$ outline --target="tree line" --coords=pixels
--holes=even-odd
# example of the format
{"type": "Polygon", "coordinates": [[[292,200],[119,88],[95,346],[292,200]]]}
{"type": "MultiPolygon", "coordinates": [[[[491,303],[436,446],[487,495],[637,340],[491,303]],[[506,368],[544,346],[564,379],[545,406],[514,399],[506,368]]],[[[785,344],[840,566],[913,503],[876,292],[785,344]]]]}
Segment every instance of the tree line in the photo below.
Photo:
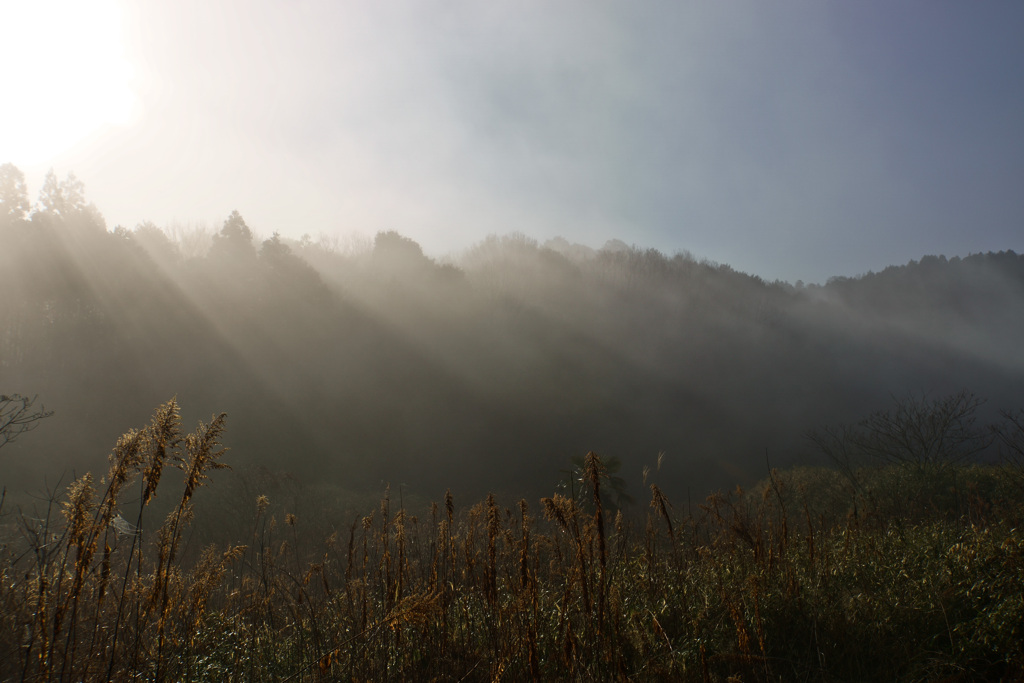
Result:
{"type": "Polygon", "coordinates": [[[143,420],[148,408],[175,394],[200,416],[216,408],[232,415],[231,445],[248,464],[289,471],[304,480],[354,488],[401,482],[432,496],[439,489],[546,491],[578,455],[593,450],[618,458],[628,482],[664,451],[664,477],[681,486],[706,490],[763,474],[766,450],[779,465],[818,456],[806,430],[880,409],[895,395],[944,395],[964,389],[989,398],[981,413],[1020,408],[1024,375],[1016,344],[1024,330],[1024,258],[1010,251],[950,258],[932,257],[855,278],[835,278],[820,286],[772,282],[684,253],[671,255],[614,241],[597,250],[557,239],[543,244],[522,234],[492,236],[446,259],[429,258],[415,241],[392,230],[345,249],[331,236],[258,239],[239,212],[232,212],[215,231],[189,231],[147,224],[109,229],[72,174],[61,182],[51,171],[34,206],[20,171],[8,164],[0,168],[0,390],[38,396],[54,414],[37,433],[5,448],[0,468],[27,483],[58,464],[71,470],[93,468],[123,423],[143,420]]]}

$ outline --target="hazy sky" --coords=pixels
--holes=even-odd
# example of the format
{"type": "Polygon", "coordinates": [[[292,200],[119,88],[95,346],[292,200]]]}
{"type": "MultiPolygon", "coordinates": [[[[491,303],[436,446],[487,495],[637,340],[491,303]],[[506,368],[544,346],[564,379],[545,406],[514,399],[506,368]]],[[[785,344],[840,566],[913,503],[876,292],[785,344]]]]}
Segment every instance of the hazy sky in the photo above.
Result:
{"type": "Polygon", "coordinates": [[[705,1],[549,1],[137,0],[0,0],[0,55],[6,84],[0,97],[0,163],[10,160],[25,171],[34,197],[48,168],[75,172],[111,227],[148,221],[219,223],[236,208],[261,235],[396,230],[417,240],[434,256],[466,247],[490,234],[518,231],[541,240],[558,235],[596,247],[613,238],[670,253],[683,249],[770,279],[821,281],[833,274],[853,275],[930,253],[959,254],[1008,248],[1024,252],[1024,2],[1010,0],[979,3],[959,0],[705,1]]]}

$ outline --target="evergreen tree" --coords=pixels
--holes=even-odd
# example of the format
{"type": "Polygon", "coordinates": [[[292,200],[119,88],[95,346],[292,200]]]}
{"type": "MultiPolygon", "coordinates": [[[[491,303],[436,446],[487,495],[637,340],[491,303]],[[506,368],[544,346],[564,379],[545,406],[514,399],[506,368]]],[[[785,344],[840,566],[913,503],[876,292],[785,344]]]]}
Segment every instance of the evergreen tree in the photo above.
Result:
{"type": "Polygon", "coordinates": [[[59,218],[66,225],[75,225],[94,232],[104,232],[106,228],[105,221],[95,205],[86,201],[84,191],[84,183],[77,178],[73,172],[69,172],[64,181],[59,181],[52,167],[47,173],[37,202],[36,213],[51,218],[59,218]]]}
{"type": "Polygon", "coordinates": [[[227,257],[231,259],[248,258],[256,256],[256,252],[253,242],[253,234],[238,211],[234,210],[225,221],[223,226],[219,233],[214,236],[211,252],[211,256],[217,258],[227,257]]]}
{"type": "Polygon", "coordinates": [[[24,175],[20,169],[10,163],[0,164],[0,225],[6,225],[25,219],[30,208],[24,175]]]}

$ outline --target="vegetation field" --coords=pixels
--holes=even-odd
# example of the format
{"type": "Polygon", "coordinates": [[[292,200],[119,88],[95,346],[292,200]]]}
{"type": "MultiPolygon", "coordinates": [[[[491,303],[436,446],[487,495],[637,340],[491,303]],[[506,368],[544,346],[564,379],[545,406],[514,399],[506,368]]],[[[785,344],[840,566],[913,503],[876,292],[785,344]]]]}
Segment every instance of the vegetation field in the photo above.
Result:
{"type": "MultiPolygon", "coordinates": [[[[148,426],[127,432],[114,446],[106,476],[83,475],[36,513],[4,509],[0,577],[0,679],[32,681],[132,680],[179,681],[458,680],[1011,680],[1024,676],[1024,516],[1020,416],[1011,416],[990,438],[1003,446],[1004,462],[986,465],[921,457],[840,461],[836,468],[774,470],[752,490],[715,494],[698,503],[679,499],[657,485],[658,468],[644,472],[651,503],[621,510],[609,468],[596,453],[587,454],[561,491],[539,501],[486,499],[469,505],[447,496],[433,505],[407,505],[392,490],[363,512],[326,509],[314,519],[299,518],[257,491],[235,521],[243,531],[229,543],[199,548],[189,540],[196,500],[219,495],[208,475],[224,466],[223,415],[184,434],[176,401],[159,407],[148,426]]],[[[899,419],[905,405],[850,428],[826,430],[814,435],[823,448],[866,451],[883,418],[899,419]]],[[[963,394],[945,401],[909,403],[920,428],[948,407],[971,407],[963,394]]]]}

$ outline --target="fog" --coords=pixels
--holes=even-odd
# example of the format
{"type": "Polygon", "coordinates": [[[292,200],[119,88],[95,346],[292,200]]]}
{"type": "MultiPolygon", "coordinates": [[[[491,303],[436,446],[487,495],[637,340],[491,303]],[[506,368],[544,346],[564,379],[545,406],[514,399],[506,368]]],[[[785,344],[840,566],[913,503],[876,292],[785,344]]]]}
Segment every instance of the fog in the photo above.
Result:
{"type": "Polygon", "coordinates": [[[984,417],[1024,406],[1024,365],[1018,349],[1024,334],[1024,257],[1011,252],[923,258],[855,278],[835,278],[823,284],[772,282],[687,254],[667,254],[614,240],[598,248],[556,239],[541,244],[524,233],[489,237],[464,252],[433,260],[412,240],[392,231],[343,246],[326,235],[290,241],[274,235],[257,239],[237,211],[213,228],[144,225],[109,230],[73,179],[49,181],[49,199],[30,212],[14,168],[7,165],[0,218],[0,392],[34,396],[54,414],[0,451],[0,484],[13,489],[36,489],[85,470],[100,471],[118,435],[145,423],[155,407],[176,395],[188,424],[226,411],[228,460],[237,472],[268,471],[306,484],[353,492],[381,490],[386,483],[435,499],[447,489],[466,494],[549,495],[575,457],[592,450],[622,461],[621,474],[634,494],[640,493],[642,469],[665,455],[658,475],[664,486],[696,495],[762,478],[769,466],[819,462],[807,430],[857,419],[904,396],[970,391],[987,399],[984,417]]]}

